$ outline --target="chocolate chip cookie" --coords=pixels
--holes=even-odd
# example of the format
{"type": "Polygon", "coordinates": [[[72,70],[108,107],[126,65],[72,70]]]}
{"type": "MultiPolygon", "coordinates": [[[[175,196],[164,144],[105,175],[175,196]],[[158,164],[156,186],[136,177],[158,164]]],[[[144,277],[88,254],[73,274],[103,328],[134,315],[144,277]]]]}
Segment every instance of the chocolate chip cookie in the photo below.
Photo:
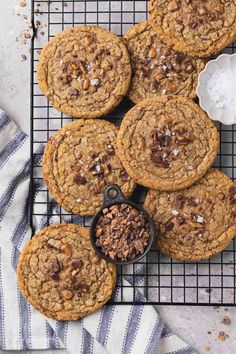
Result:
{"type": "Polygon", "coordinates": [[[218,52],[235,40],[236,36],[236,4],[234,0],[150,0],[149,13],[150,11],[150,19],[153,26],[158,33],[161,39],[175,50],[187,53],[190,55],[204,57],[209,56],[218,52]]]}
{"type": "Polygon", "coordinates": [[[19,258],[17,269],[18,284],[22,293],[31,305],[46,316],[58,320],[76,320],[89,314],[97,310],[109,300],[115,285],[116,279],[116,271],[115,266],[97,257],[90,243],[88,229],[74,224],[56,224],[45,228],[33,237],[24,248],[19,258]]]}
{"type": "Polygon", "coordinates": [[[196,104],[191,99],[180,96],[158,96],[143,100],[130,110],[126,115],[122,121],[118,137],[118,154],[128,174],[138,183],[149,188],[163,190],[176,190],[188,187],[204,175],[215,159],[218,150],[219,142],[219,136],[216,127],[203,110],[196,104]]]}
{"type": "Polygon", "coordinates": [[[128,92],[128,96],[133,102],[137,103],[143,99],[157,95],[170,94],[181,95],[192,98],[196,97],[196,88],[198,81],[198,76],[205,66],[205,60],[198,58],[190,57],[172,50],[161,41],[157,34],[152,28],[149,22],[145,21],[134,26],[125,34],[124,38],[127,45],[131,60],[132,72],[131,86],[128,92]]]}
{"type": "Polygon", "coordinates": [[[106,114],[116,107],[126,94],[129,87],[131,75],[131,69],[129,56],[126,47],[118,36],[97,26],[81,26],[65,30],[49,41],[41,52],[38,67],[38,82],[41,89],[44,94],[55,108],[62,112],[75,117],[82,118],[94,118],[106,114]]]}
{"type": "Polygon", "coordinates": [[[122,191],[127,197],[131,195],[136,185],[127,174],[121,163],[116,153],[117,136],[118,128],[114,125],[104,120],[92,120],[78,120],[66,126],[53,135],[49,140],[45,149],[42,166],[44,180],[51,194],[60,205],[66,210],[74,214],[87,215],[94,215],[99,209],[103,201],[102,191],[105,185],[109,183],[116,183],[121,187],[122,191]]]}
{"type": "Polygon", "coordinates": [[[236,188],[233,182],[219,170],[211,169],[197,183],[187,189],[170,193],[151,190],[148,194],[145,203],[145,208],[153,219],[157,230],[157,245],[161,252],[168,256],[175,259],[195,261],[211,257],[225,248],[236,234],[236,188]]]}

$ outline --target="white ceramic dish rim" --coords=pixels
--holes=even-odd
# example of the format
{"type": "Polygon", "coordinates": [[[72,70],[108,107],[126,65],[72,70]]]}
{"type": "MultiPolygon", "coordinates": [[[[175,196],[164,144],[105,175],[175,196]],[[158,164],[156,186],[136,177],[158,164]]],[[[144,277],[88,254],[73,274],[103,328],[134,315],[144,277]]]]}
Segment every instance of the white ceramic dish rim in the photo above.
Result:
{"type": "Polygon", "coordinates": [[[221,122],[226,125],[236,124],[236,111],[228,110],[224,108],[219,108],[215,107],[215,103],[211,100],[206,91],[206,84],[207,76],[210,75],[210,71],[213,72],[210,68],[216,64],[219,70],[220,69],[219,62],[224,63],[226,68],[230,62],[228,61],[232,62],[233,58],[235,58],[235,70],[236,68],[236,53],[232,54],[222,54],[215,59],[209,61],[206,65],[204,69],[199,75],[198,80],[198,84],[196,90],[197,95],[199,99],[199,104],[202,109],[207,112],[207,113],[212,120],[221,122]]]}

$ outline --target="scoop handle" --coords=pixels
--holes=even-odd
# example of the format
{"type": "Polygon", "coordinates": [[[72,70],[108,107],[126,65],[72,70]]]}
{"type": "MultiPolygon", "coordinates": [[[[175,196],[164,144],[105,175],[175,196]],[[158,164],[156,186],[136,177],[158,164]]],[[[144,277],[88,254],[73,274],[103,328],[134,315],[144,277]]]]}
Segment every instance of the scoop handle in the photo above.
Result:
{"type": "Polygon", "coordinates": [[[108,206],[112,204],[121,203],[126,202],[127,200],[125,196],[123,194],[119,186],[115,184],[109,184],[104,187],[103,192],[104,200],[103,204],[103,208],[108,206]]]}

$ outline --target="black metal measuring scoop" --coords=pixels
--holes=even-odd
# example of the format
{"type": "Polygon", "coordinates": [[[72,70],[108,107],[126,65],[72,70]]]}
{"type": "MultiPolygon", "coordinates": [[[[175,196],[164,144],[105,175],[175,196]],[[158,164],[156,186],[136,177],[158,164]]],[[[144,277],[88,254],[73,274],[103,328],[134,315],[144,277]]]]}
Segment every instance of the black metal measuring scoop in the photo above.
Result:
{"type": "Polygon", "coordinates": [[[99,257],[104,259],[108,262],[116,264],[131,264],[136,262],[143,258],[150,249],[152,245],[155,235],[155,229],[154,224],[152,220],[146,211],[140,206],[128,200],[123,194],[119,186],[115,184],[107,184],[103,190],[103,194],[104,198],[102,207],[93,219],[92,223],[90,227],[90,239],[93,247],[95,251],[99,257]],[[125,260],[114,260],[109,257],[103,253],[100,247],[96,245],[96,226],[98,222],[100,217],[103,216],[103,210],[117,204],[127,204],[141,212],[142,212],[149,226],[149,231],[150,235],[145,249],[143,253],[138,255],[131,260],[123,261],[125,260]]]}

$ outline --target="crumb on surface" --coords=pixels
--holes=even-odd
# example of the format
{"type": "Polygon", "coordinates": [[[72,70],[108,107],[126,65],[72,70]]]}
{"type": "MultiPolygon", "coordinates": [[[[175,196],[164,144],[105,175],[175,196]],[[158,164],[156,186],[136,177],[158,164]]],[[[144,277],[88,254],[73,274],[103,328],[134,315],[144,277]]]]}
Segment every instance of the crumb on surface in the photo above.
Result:
{"type": "Polygon", "coordinates": [[[19,0],[19,6],[21,7],[25,7],[27,5],[25,0],[19,0]]]}
{"type": "Polygon", "coordinates": [[[225,315],[222,320],[222,323],[226,325],[229,325],[231,322],[231,320],[229,316],[225,315]]]}
{"type": "Polygon", "coordinates": [[[224,331],[220,331],[218,337],[219,340],[224,341],[226,340],[227,336],[225,332],[224,331]]]}

